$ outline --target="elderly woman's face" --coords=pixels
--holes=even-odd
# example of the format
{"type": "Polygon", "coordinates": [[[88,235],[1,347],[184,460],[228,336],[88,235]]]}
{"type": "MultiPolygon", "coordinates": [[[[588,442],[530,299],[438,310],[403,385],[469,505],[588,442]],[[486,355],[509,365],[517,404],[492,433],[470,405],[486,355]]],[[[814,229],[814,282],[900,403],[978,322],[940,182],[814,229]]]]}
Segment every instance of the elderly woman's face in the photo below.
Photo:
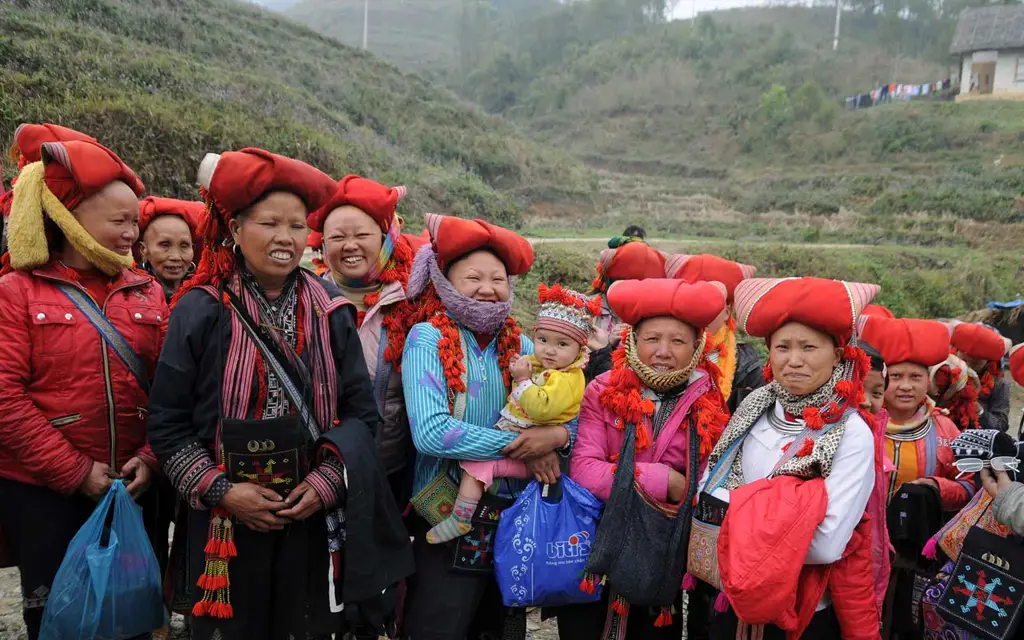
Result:
{"type": "Polygon", "coordinates": [[[142,259],[149,264],[154,274],[173,289],[184,279],[194,258],[194,251],[191,232],[185,221],[180,217],[173,215],[161,215],[152,220],[143,235],[140,250],[142,259]]]}
{"type": "Polygon", "coordinates": [[[71,212],[85,230],[103,247],[123,256],[129,255],[139,235],[139,211],[138,198],[128,185],[120,181],[114,181],[95,194],[85,199],[71,212]]]}
{"type": "Polygon", "coordinates": [[[842,357],[842,350],[836,347],[834,340],[830,335],[803,324],[792,322],[779,328],[770,338],[770,352],[769,357],[775,379],[790,393],[801,396],[813,393],[829,380],[835,367],[842,357]]]}
{"type": "Polygon", "coordinates": [[[671,316],[644,319],[635,329],[638,356],[640,361],[659,372],[670,372],[684,369],[693,358],[697,340],[697,332],[693,327],[671,316]]]}
{"type": "Polygon", "coordinates": [[[487,251],[475,251],[458,260],[450,266],[447,276],[457,291],[464,296],[482,302],[504,302],[509,299],[511,290],[506,267],[495,255],[487,251]]]}
{"type": "Polygon", "coordinates": [[[333,210],[325,220],[323,231],[325,255],[332,272],[348,279],[357,280],[365,276],[380,253],[383,242],[383,234],[380,227],[373,218],[360,209],[347,205],[333,210]]]}
{"type": "Polygon", "coordinates": [[[309,232],[306,222],[307,210],[303,200],[295,194],[284,192],[274,192],[230,221],[230,228],[235,244],[239,246],[248,267],[259,280],[282,281],[300,265],[309,232]]]}

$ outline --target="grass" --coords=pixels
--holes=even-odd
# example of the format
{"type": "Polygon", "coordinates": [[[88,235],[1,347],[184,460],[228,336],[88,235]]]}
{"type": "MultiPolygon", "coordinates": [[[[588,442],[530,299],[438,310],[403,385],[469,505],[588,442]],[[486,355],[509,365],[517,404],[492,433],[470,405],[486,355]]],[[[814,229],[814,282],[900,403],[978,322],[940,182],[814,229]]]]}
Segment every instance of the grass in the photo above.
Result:
{"type": "MultiPolygon", "coordinates": [[[[435,72],[457,65],[456,39],[458,34],[459,0],[373,0],[370,4],[368,27],[368,47],[369,51],[404,68],[423,73],[435,72]]],[[[362,46],[364,0],[304,0],[286,9],[286,16],[351,46],[362,46]]]]}
{"type": "Polygon", "coordinates": [[[0,139],[8,141],[21,121],[53,121],[87,131],[124,156],[155,194],[194,198],[193,176],[203,153],[256,145],[310,162],[336,177],[356,171],[393,184],[409,185],[410,197],[402,208],[416,226],[419,212],[438,211],[480,217],[517,227],[527,200],[539,194],[552,199],[590,195],[597,183],[592,174],[569,156],[527,139],[508,124],[411,75],[404,75],[389,64],[275,16],[268,11],[228,0],[161,2],[157,0],[18,0],[0,5],[0,139]]]}

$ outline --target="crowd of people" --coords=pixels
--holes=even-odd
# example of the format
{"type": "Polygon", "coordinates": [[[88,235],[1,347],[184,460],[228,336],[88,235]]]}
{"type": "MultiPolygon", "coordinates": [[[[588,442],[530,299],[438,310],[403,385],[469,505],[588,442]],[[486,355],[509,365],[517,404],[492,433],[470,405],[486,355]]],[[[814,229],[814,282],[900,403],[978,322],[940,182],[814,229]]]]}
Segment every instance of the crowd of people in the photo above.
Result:
{"type": "MultiPolygon", "coordinates": [[[[525,639],[525,609],[505,608],[493,574],[494,536],[486,524],[531,481],[557,488],[563,473],[606,505],[578,588],[593,601],[545,608],[564,640],[704,639],[987,638],[944,614],[942,597],[975,528],[1013,542],[1024,533],[1024,486],[1014,482],[1018,455],[1009,431],[1009,384],[1004,369],[1024,385],[1024,357],[993,328],[980,324],[898,317],[874,302],[880,286],[815,277],[755,278],[756,267],[709,255],[670,255],[650,245],[640,227],[630,227],[602,250],[590,291],[576,292],[556,282],[540,285],[535,324],[522,328],[511,314],[515,279],[532,269],[534,250],[523,236],[488,222],[427,213],[422,235],[406,233],[398,208],[406,190],[354,175],[338,180],[303,162],[253,148],[207,155],[196,170],[202,203],[146,196],[141,179],[115,153],[87,134],[51,124],[24,124],[15,133],[16,182],[0,199],[4,221],[0,316],[0,553],[19,569],[28,638],[37,639],[50,591],[69,543],[117,478],[139,504],[164,579],[167,608],[186,615],[192,639],[293,638],[525,639]],[[674,537],[660,540],[648,512],[670,526],[674,537]],[[300,265],[308,247],[317,255],[311,272],[300,265]]],[[[1008,600],[1002,618],[1017,617],[1008,600]]]]}

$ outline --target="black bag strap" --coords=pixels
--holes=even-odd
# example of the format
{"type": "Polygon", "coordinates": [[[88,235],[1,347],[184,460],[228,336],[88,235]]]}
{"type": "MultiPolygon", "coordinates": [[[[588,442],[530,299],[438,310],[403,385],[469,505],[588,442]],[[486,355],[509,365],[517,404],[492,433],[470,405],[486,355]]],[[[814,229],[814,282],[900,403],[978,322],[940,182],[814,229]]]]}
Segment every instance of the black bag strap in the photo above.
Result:
{"type": "MultiPolygon", "coordinates": [[[[307,428],[314,442],[318,440],[322,431],[303,394],[295,384],[296,379],[308,379],[308,370],[305,378],[301,378],[292,365],[305,367],[297,358],[290,360],[277,348],[273,340],[265,340],[258,326],[253,320],[236,294],[228,288],[224,288],[229,304],[238,317],[241,325],[263,356],[265,361],[280,382],[285,393],[296,409],[302,422],[307,428]]],[[[308,389],[310,385],[303,385],[308,389]]]]}

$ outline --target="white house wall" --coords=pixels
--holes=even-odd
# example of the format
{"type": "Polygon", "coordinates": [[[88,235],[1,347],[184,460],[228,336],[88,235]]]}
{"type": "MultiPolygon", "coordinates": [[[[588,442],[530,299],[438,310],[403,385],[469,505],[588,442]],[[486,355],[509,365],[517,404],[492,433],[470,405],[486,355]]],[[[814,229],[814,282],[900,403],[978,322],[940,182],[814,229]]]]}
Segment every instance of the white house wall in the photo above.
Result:
{"type": "Polygon", "coordinates": [[[1024,49],[1000,50],[996,66],[993,91],[995,93],[1007,91],[1016,92],[1024,91],[1024,82],[1017,82],[1017,73],[1019,60],[1024,54],[1024,49]]]}

